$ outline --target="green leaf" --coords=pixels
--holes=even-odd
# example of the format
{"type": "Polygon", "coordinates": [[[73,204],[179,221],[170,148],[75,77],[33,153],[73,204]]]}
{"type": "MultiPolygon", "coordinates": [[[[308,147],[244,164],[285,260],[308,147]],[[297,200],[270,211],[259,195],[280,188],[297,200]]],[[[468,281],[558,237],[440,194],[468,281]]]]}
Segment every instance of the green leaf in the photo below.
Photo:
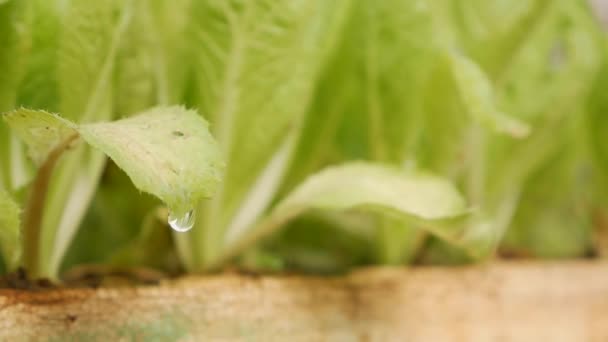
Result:
{"type": "Polygon", "coordinates": [[[58,76],[57,71],[59,42],[61,37],[60,30],[64,8],[55,1],[41,0],[30,0],[29,12],[31,17],[30,23],[31,39],[31,53],[27,61],[25,74],[18,89],[17,105],[29,108],[43,108],[48,111],[58,111],[59,102],[58,89],[58,76]]]}
{"type": "Polygon", "coordinates": [[[62,19],[61,36],[58,49],[58,60],[57,69],[60,103],[59,110],[65,118],[79,122],[103,119],[107,119],[113,114],[108,111],[112,71],[117,50],[121,39],[129,24],[132,14],[132,9],[129,5],[130,1],[119,2],[126,5],[118,6],[110,2],[97,2],[93,3],[82,0],[77,0],[71,2],[66,14],[62,19]],[[117,21],[115,13],[118,9],[120,16],[117,21]]]}
{"type": "Polygon", "coordinates": [[[430,232],[444,238],[455,241],[464,236],[462,229],[455,226],[445,225],[442,221],[460,218],[468,213],[465,202],[458,192],[449,182],[431,175],[420,173],[408,173],[395,168],[374,164],[359,162],[329,168],[312,176],[287,196],[258,224],[244,234],[235,236],[227,236],[226,247],[221,261],[225,261],[262,237],[274,232],[290,220],[306,211],[315,210],[334,211],[361,210],[399,218],[410,221],[430,232]]]}
{"type": "Polygon", "coordinates": [[[43,160],[47,157],[45,153],[62,143],[71,135],[77,134],[85,141],[106,154],[122,169],[127,173],[136,187],[142,191],[155,195],[167,204],[171,210],[180,216],[193,209],[200,200],[211,196],[219,182],[223,164],[220,157],[219,148],[209,132],[207,123],[194,111],[179,107],[158,107],[144,112],[133,117],[109,123],[97,123],[77,125],[50,113],[23,109],[14,111],[4,115],[5,120],[26,143],[34,155],[43,160]]]}
{"type": "MultiPolygon", "coordinates": [[[[30,41],[27,11],[27,5],[25,1],[9,1],[0,3],[0,71],[0,113],[15,107],[18,90],[18,86],[24,74],[24,66],[28,58],[30,41]]],[[[12,135],[4,127],[0,126],[0,189],[6,189],[11,191],[23,185],[27,176],[22,163],[22,152],[12,135]]]]}
{"type": "Polygon", "coordinates": [[[149,11],[147,27],[153,36],[154,57],[155,63],[154,75],[157,87],[157,96],[159,105],[178,103],[183,103],[188,79],[191,72],[191,64],[185,62],[188,58],[192,42],[188,33],[192,4],[192,0],[178,0],[169,2],[162,0],[146,1],[149,11]]]}
{"type": "Polygon", "coordinates": [[[594,81],[590,95],[587,100],[586,106],[587,111],[586,120],[586,127],[588,132],[586,139],[589,143],[590,148],[593,154],[594,161],[605,184],[608,186],[608,138],[608,104],[607,89],[608,83],[608,59],[603,64],[594,81]]]}
{"type": "MultiPolygon", "coordinates": [[[[487,185],[487,193],[495,199],[503,198],[506,191],[522,187],[526,181],[540,166],[565,146],[576,144],[580,137],[574,136],[567,131],[577,125],[588,94],[589,88],[593,85],[600,66],[604,40],[603,33],[599,31],[584,4],[577,1],[554,1],[528,36],[501,75],[500,86],[497,91],[500,95],[500,101],[507,111],[525,119],[535,127],[528,138],[520,140],[495,138],[488,143],[487,174],[492,175],[487,185]],[[560,135],[563,146],[554,139],[560,135]]],[[[580,133],[589,137],[594,136],[590,133],[580,133]]],[[[487,202],[494,202],[492,198],[487,198],[487,202]]]]}
{"type": "Polygon", "coordinates": [[[137,116],[110,123],[104,123],[81,125],[78,130],[84,140],[110,156],[116,164],[126,172],[138,189],[155,195],[169,205],[170,209],[182,214],[191,209],[201,198],[210,198],[219,182],[223,164],[220,157],[219,148],[209,132],[207,122],[194,111],[178,107],[163,107],[149,110],[137,116]]]}
{"type": "Polygon", "coordinates": [[[2,48],[0,51],[0,66],[3,71],[0,76],[0,112],[10,109],[15,105],[15,101],[17,94],[17,87],[22,78],[24,62],[27,60],[27,49],[29,41],[25,2],[21,1],[11,1],[4,3],[0,3],[0,45],[2,48]]]}
{"type": "Polygon", "coordinates": [[[286,2],[270,0],[240,2],[236,1],[213,0],[193,2],[191,36],[192,58],[196,88],[192,100],[209,121],[227,159],[226,179],[213,202],[201,209],[204,218],[191,236],[198,252],[198,264],[215,254],[226,230],[241,229],[252,222],[265,210],[277,188],[292,150],[291,142],[298,129],[311,96],[312,88],[326,53],[322,42],[330,24],[327,12],[333,6],[321,0],[286,2]]]}
{"type": "Polygon", "coordinates": [[[182,104],[190,64],[186,62],[188,57],[189,37],[186,30],[190,13],[190,0],[180,0],[168,2],[162,0],[136,1],[134,7],[136,12],[121,42],[116,61],[114,90],[115,110],[123,115],[129,115],[145,109],[155,104],[159,105],[182,104]]]}
{"type": "Polygon", "coordinates": [[[472,0],[467,2],[454,1],[451,13],[452,17],[451,27],[460,45],[472,59],[476,61],[492,80],[499,79],[514,57],[529,38],[531,33],[535,28],[547,15],[551,15],[550,6],[557,1],[545,0],[523,0],[516,3],[505,1],[472,0]]]}
{"type": "Polygon", "coordinates": [[[407,158],[411,158],[420,130],[420,106],[423,81],[431,64],[434,46],[431,17],[426,0],[412,1],[383,1],[357,3],[346,10],[339,19],[345,23],[340,36],[333,44],[332,55],[316,87],[314,100],[309,109],[293,160],[282,192],[289,190],[298,184],[309,174],[329,163],[341,159],[366,159],[401,164],[407,158]]]}
{"type": "MultiPolygon", "coordinates": [[[[110,120],[115,113],[112,108],[112,75],[118,48],[133,14],[132,1],[104,1],[92,3],[84,0],[73,0],[61,6],[57,2],[52,12],[59,18],[58,36],[55,51],[52,47],[40,53],[51,53],[57,55],[56,66],[48,72],[55,72],[58,111],[65,117],[78,123],[110,120]]],[[[99,181],[106,159],[104,155],[86,145],[81,145],[62,158],[56,166],[49,187],[48,199],[45,203],[44,216],[42,220],[40,264],[42,276],[55,277],[63,257],[88,207],[99,181]]]]}
{"type": "MultiPolygon", "coordinates": [[[[295,154],[280,194],[286,194],[310,174],[328,164],[349,160],[368,160],[393,163],[399,165],[412,162],[422,129],[423,120],[421,106],[425,80],[433,64],[436,46],[428,0],[410,1],[387,1],[355,2],[340,19],[346,23],[334,45],[331,57],[318,83],[313,102],[309,108],[295,154]]],[[[415,229],[414,234],[402,234],[405,240],[419,240],[420,231],[415,229]]],[[[395,235],[379,233],[394,243],[399,239],[395,235]]],[[[379,220],[378,226],[393,225],[387,221],[379,220]]],[[[396,227],[393,231],[404,231],[408,228],[396,227]]],[[[402,245],[410,243],[404,241],[396,243],[402,245]]],[[[389,243],[378,243],[385,246],[389,243]]]]}
{"type": "Polygon", "coordinates": [[[150,1],[137,1],[134,5],[135,10],[141,14],[133,17],[120,42],[116,55],[112,95],[114,103],[114,112],[124,116],[130,115],[144,110],[154,105],[166,105],[167,102],[157,101],[157,91],[155,81],[156,70],[161,71],[162,66],[155,58],[154,53],[156,49],[155,40],[157,32],[153,29],[157,27],[151,22],[148,8],[150,1]]]}
{"type": "Polygon", "coordinates": [[[20,211],[17,205],[6,192],[0,190],[0,249],[7,267],[9,270],[13,270],[18,267],[21,260],[20,222],[19,217],[20,211]]]}
{"type": "Polygon", "coordinates": [[[67,140],[72,135],[77,134],[73,124],[57,115],[43,111],[24,109],[19,109],[2,115],[5,120],[22,141],[26,142],[28,146],[28,153],[31,159],[39,166],[47,159],[49,153],[67,140]]]}

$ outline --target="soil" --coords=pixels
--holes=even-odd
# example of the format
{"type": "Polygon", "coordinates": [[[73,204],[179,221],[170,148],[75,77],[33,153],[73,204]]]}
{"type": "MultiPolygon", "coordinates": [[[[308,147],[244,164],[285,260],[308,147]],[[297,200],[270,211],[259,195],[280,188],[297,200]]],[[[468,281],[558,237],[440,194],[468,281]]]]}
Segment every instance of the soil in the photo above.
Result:
{"type": "MultiPolygon", "coordinates": [[[[357,270],[348,275],[331,277],[307,276],[221,274],[201,276],[187,276],[161,281],[158,286],[133,286],[117,288],[82,288],[61,288],[48,290],[39,284],[28,284],[26,274],[14,274],[13,285],[44,289],[39,291],[0,289],[0,341],[217,341],[334,341],[480,341],[608,341],[608,262],[599,260],[549,262],[527,261],[499,262],[459,267],[378,267],[357,270]]],[[[77,280],[93,276],[109,270],[90,268],[72,273],[77,280]]],[[[141,280],[141,274],[113,272],[123,278],[141,280]]],[[[111,279],[107,272],[103,279],[111,279]]]]}
{"type": "Polygon", "coordinates": [[[170,279],[175,277],[156,270],[145,268],[120,268],[103,265],[82,265],[71,269],[67,272],[63,274],[61,283],[55,282],[47,278],[35,279],[31,279],[28,275],[25,269],[21,268],[16,271],[0,277],[0,289],[8,289],[38,291],[63,288],[87,288],[136,286],[157,285],[164,279],[170,279]]]}

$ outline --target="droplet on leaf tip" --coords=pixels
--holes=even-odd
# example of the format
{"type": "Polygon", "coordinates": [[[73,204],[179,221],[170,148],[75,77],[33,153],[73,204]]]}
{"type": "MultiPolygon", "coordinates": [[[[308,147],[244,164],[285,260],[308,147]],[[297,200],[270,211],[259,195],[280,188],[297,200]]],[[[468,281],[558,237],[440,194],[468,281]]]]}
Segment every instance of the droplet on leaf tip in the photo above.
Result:
{"type": "Polygon", "coordinates": [[[194,210],[189,210],[182,216],[175,216],[172,211],[169,213],[168,220],[170,227],[174,230],[178,232],[186,232],[190,230],[193,226],[195,222],[195,215],[194,210]]]}

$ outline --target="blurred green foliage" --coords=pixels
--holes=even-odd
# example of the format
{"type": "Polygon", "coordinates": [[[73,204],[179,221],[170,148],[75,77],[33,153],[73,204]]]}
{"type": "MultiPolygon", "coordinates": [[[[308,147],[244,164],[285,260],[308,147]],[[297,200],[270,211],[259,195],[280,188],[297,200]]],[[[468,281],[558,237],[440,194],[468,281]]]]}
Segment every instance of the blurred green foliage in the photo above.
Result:
{"type": "MultiPolygon", "coordinates": [[[[0,112],[22,106],[55,111],[77,122],[104,120],[132,114],[155,105],[184,104],[198,110],[209,122],[228,162],[224,182],[214,198],[198,205],[196,227],[187,234],[170,234],[156,200],[138,193],[118,168],[90,151],[80,151],[62,160],[55,173],[43,223],[48,231],[65,231],[70,248],[64,261],[60,252],[45,251],[65,268],[82,263],[105,263],[196,271],[207,270],[231,248],[229,236],[255,236],[255,246],[248,243],[232,261],[245,268],[331,272],[374,263],[461,263],[495,255],[547,258],[575,258],[597,253],[595,215],[608,215],[608,65],[606,35],[585,0],[388,0],[368,1],[346,0],[205,0],[106,0],[94,3],[82,0],[10,0],[0,3],[0,112]],[[256,232],[268,217],[284,217],[273,211],[325,167],[354,161],[367,161],[401,170],[406,175],[424,170],[452,181],[469,205],[468,216],[441,229],[462,231],[461,239],[479,253],[467,253],[426,223],[379,211],[337,206],[331,211],[316,209],[317,198],[306,204],[312,208],[268,235],[256,232]],[[61,217],[67,211],[74,217],[70,220],[61,217]],[[175,266],[176,254],[183,266],[175,266]]],[[[21,146],[4,125],[0,125],[0,182],[16,203],[24,205],[23,189],[36,171],[21,146]]],[[[381,185],[380,178],[367,174],[357,181],[381,185]]]]}

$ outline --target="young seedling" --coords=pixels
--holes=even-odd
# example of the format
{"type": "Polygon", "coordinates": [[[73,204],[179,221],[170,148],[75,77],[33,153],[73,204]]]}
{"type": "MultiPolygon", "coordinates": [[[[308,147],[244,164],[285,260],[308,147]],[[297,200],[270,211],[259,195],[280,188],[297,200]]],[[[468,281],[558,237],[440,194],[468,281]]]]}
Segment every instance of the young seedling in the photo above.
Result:
{"type": "MultiPolygon", "coordinates": [[[[170,207],[169,223],[177,230],[183,231],[189,229],[193,208],[204,198],[211,197],[220,181],[223,167],[218,145],[209,133],[207,124],[196,112],[180,107],[158,107],[129,118],[114,122],[77,125],[56,115],[41,111],[22,109],[7,113],[3,117],[16,134],[27,144],[31,158],[39,165],[25,207],[23,223],[23,258],[26,269],[33,276],[46,275],[41,267],[44,263],[39,254],[40,246],[53,243],[43,238],[41,222],[49,185],[55,164],[63,154],[69,152],[80,139],[106,154],[121,168],[126,172],[139,190],[155,195],[170,207]]],[[[16,224],[12,218],[9,223],[16,224]]],[[[10,226],[12,232],[16,227],[10,226]]],[[[11,241],[8,246],[15,243],[11,241]]]]}

